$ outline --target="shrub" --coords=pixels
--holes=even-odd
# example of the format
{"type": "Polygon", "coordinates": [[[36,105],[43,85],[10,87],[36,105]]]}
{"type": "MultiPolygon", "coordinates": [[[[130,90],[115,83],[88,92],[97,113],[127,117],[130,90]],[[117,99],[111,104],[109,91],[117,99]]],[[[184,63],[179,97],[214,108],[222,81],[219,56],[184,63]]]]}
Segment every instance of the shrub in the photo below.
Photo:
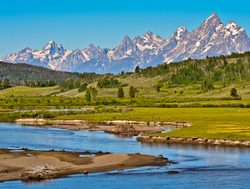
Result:
{"type": "Polygon", "coordinates": [[[232,97],[238,97],[237,90],[234,88],[232,88],[230,94],[232,97]]]}
{"type": "Polygon", "coordinates": [[[81,85],[80,84],[80,88],[79,86],[78,92],[83,92],[87,89],[87,85],[89,84],[85,83],[81,85]]]}

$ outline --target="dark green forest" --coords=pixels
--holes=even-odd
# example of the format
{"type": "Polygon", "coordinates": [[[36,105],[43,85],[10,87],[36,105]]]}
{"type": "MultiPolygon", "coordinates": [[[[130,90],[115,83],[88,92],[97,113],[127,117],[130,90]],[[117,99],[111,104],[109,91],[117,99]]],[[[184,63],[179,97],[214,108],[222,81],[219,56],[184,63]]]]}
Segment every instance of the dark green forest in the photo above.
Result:
{"type": "MultiPolygon", "coordinates": [[[[17,85],[21,85],[33,87],[42,87],[53,86],[59,84],[64,81],[69,80],[74,80],[83,79],[87,81],[91,81],[95,78],[99,76],[98,75],[94,73],[76,73],[64,72],[52,70],[46,68],[34,66],[26,64],[12,64],[8,63],[0,62],[0,81],[2,81],[2,86],[17,85]]],[[[4,88],[8,88],[6,87],[1,87],[4,88]]]]}

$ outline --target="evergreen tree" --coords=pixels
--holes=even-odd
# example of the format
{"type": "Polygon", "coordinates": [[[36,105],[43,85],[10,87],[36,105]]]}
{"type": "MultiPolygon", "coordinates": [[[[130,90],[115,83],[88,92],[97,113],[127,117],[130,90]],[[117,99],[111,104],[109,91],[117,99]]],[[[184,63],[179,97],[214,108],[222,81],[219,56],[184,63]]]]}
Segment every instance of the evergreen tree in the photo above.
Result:
{"type": "Polygon", "coordinates": [[[10,86],[9,79],[7,78],[3,78],[2,83],[2,87],[3,89],[11,87],[10,86]]]}
{"type": "Polygon", "coordinates": [[[228,65],[227,59],[225,57],[223,61],[224,65],[224,66],[228,65]]]}
{"type": "Polygon", "coordinates": [[[132,86],[130,86],[129,91],[129,95],[132,99],[133,98],[136,96],[137,89],[132,86]]]}
{"type": "Polygon", "coordinates": [[[87,102],[91,102],[91,93],[90,89],[87,88],[86,91],[86,96],[85,94],[86,100],[87,102]]]}
{"type": "Polygon", "coordinates": [[[135,71],[135,73],[139,74],[140,72],[140,67],[138,66],[136,66],[135,71]]]}
{"type": "Polygon", "coordinates": [[[212,79],[208,77],[205,77],[202,82],[201,88],[204,93],[210,91],[214,89],[214,85],[212,79]]]}
{"type": "Polygon", "coordinates": [[[124,96],[124,91],[122,87],[119,87],[118,92],[118,98],[123,98],[124,96]]]}

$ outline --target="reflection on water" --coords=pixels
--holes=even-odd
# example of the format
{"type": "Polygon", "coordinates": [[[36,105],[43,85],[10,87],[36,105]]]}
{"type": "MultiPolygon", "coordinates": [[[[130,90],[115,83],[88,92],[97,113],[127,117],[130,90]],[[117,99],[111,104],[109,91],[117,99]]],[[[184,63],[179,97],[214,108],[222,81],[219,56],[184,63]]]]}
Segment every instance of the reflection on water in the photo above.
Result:
{"type": "Polygon", "coordinates": [[[0,188],[15,188],[19,189],[26,188],[60,188],[89,188],[107,188],[111,189],[120,188],[197,188],[248,188],[250,185],[250,148],[210,146],[196,145],[198,146],[187,145],[142,144],[136,141],[136,137],[128,138],[123,138],[101,132],[75,131],[71,131],[60,129],[55,129],[28,127],[22,127],[16,124],[12,124],[0,123],[0,148],[26,148],[44,150],[48,150],[53,149],[57,150],[80,151],[91,151],[89,152],[99,151],[117,153],[139,153],[155,155],[161,155],[179,163],[174,164],[169,167],[147,167],[136,169],[86,175],[76,175],[40,183],[23,183],[19,181],[0,183],[0,188]],[[180,174],[167,174],[167,170],[179,170],[180,174]]]}

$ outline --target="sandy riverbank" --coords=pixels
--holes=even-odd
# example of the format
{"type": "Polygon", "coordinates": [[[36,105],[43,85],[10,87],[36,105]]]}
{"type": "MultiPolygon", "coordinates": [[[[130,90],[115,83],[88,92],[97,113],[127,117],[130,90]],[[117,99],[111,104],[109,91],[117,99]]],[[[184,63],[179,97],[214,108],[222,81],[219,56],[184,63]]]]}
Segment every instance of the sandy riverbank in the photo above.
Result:
{"type": "Polygon", "coordinates": [[[52,151],[39,151],[27,150],[16,151],[4,149],[0,149],[0,181],[20,180],[27,181],[36,181],[60,177],[73,174],[77,174],[92,173],[109,171],[116,170],[121,170],[130,168],[134,168],[146,166],[159,166],[167,164],[167,160],[161,157],[143,155],[139,154],[115,154],[99,153],[91,154],[87,152],[68,152],[58,151],[60,152],[52,151]]]}

